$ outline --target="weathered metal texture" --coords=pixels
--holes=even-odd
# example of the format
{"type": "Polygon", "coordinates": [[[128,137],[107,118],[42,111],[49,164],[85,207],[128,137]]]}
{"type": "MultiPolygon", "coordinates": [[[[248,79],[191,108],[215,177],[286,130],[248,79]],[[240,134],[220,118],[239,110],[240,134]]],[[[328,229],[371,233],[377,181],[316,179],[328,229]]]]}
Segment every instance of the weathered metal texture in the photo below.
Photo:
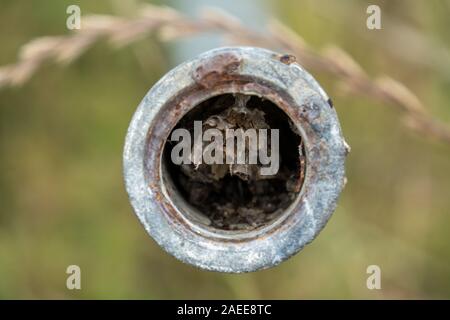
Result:
{"type": "Polygon", "coordinates": [[[223,272],[249,272],[274,266],[293,255],[314,239],[325,225],[335,209],[339,195],[345,184],[344,163],[348,148],[343,138],[337,116],[329,98],[312,76],[299,65],[292,56],[281,55],[264,49],[248,47],[218,48],[205,53],[193,60],[183,63],[165,75],[147,94],[137,108],[128,130],[124,152],[124,174],[127,192],[135,212],[147,231],[161,247],[182,261],[204,269],[223,272]],[[304,183],[296,200],[275,222],[258,229],[246,232],[237,232],[214,229],[197,222],[190,218],[184,203],[169,180],[162,164],[162,154],[166,140],[174,126],[186,113],[201,102],[220,94],[237,92],[259,96],[269,100],[285,111],[297,127],[302,136],[306,153],[306,171],[304,183]]]}

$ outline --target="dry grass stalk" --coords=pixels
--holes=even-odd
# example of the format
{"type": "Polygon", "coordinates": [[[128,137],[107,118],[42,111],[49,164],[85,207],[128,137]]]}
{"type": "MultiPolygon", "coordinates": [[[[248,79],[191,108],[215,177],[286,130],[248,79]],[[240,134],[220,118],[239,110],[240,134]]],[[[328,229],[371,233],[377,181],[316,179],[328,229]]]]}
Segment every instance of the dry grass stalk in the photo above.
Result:
{"type": "Polygon", "coordinates": [[[450,127],[429,115],[420,100],[402,84],[391,78],[384,76],[374,79],[370,78],[359,64],[340,48],[329,47],[319,52],[308,46],[300,36],[276,20],[270,24],[267,33],[259,33],[248,29],[239,20],[225,12],[210,9],[204,10],[199,19],[190,19],[170,7],[144,5],[136,18],[127,18],[105,15],[91,15],[83,18],[81,29],[69,35],[37,38],[22,47],[17,63],[0,68],[0,88],[8,86],[16,86],[26,82],[46,61],[54,61],[60,63],[70,63],[96,42],[106,38],[117,48],[140,39],[151,33],[156,34],[163,42],[210,31],[222,33],[228,41],[237,44],[245,44],[271,48],[284,51],[295,55],[300,63],[308,69],[325,72],[334,76],[341,81],[349,92],[363,95],[380,102],[389,104],[404,112],[407,126],[419,133],[450,144],[450,127]]]}

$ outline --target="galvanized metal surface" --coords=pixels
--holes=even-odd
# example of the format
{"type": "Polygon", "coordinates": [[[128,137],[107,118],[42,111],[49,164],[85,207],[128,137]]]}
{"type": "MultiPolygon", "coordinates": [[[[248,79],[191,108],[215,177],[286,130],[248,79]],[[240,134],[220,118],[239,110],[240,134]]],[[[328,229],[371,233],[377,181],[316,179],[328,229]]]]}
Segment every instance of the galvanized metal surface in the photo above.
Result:
{"type": "Polygon", "coordinates": [[[247,47],[218,48],[205,53],[193,60],[183,63],[165,75],[147,94],[138,107],[128,128],[123,158],[126,189],[135,212],[147,231],[161,247],[182,261],[204,269],[223,272],[249,272],[274,266],[293,255],[314,239],[325,225],[335,209],[339,195],[345,184],[344,163],[348,148],[343,138],[337,116],[329,98],[311,75],[298,65],[293,57],[279,54],[264,49],[247,47]],[[257,95],[272,101],[288,115],[301,133],[305,145],[306,157],[306,174],[302,189],[294,203],[274,222],[259,229],[246,232],[237,232],[215,229],[196,222],[191,216],[190,210],[173,186],[161,161],[165,142],[174,126],[190,110],[201,102],[223,93],[239,93],[257,95]]]}

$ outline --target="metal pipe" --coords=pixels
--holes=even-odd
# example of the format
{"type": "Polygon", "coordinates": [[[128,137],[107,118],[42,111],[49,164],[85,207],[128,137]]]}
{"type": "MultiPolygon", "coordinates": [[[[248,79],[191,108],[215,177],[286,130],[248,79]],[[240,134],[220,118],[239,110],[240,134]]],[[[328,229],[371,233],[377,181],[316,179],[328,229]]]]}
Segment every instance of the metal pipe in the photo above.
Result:
{"type": "Polygon", "coordinates": [[[151,88],[138,107],[129,126],[123,155],[125,184],[134,211],[150,236],[169,253],[182,261],[207,270],[236,273],[253,271],[274,266],[285,260],[299,251],[316,237],[335,210],[338,197],[345,184],[344,162],[349,149],[343,138],[336,112],[329,98],[317,82],[290,55],[281,55],[264,49],[248,47],[232,47],[212,50],[178,66],[169,72],[151,88]],[[272,221],[256,228],[245,230],[226,230],[211,226],[207,218],[190,205],[180,191],[174,178],[170,176],[164,154],[164,148],[171,132],[186,114],[204,101],[225,94],[239,94],[255,96],[270,101],[286,114],[301,137],[303,152],[299,146],[290,151],[300,157],[302,152],[306,158],[300,189],[288,207],[272,221]]]}

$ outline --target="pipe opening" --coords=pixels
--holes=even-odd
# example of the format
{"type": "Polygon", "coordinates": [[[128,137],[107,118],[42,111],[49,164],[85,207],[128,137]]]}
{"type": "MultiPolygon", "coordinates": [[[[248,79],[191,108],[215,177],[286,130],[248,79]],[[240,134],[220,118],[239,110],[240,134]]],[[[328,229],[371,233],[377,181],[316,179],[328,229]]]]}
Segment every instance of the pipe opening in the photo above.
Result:
{"type": "Polygon", "coordinates": [[[286,113],[272,102],[255,95],[233,94],[223,94],[208,99],[191,109],[175,126],[166,142],[162,160],[164,182],[170,190],[172,200],[186,217],[193,222],[208,226],[214,229],[245,232],[266,226],[279,218],[294,201],[300,192],[304,180],[306,165],[305,152],[300,134],[286,113]]]}

